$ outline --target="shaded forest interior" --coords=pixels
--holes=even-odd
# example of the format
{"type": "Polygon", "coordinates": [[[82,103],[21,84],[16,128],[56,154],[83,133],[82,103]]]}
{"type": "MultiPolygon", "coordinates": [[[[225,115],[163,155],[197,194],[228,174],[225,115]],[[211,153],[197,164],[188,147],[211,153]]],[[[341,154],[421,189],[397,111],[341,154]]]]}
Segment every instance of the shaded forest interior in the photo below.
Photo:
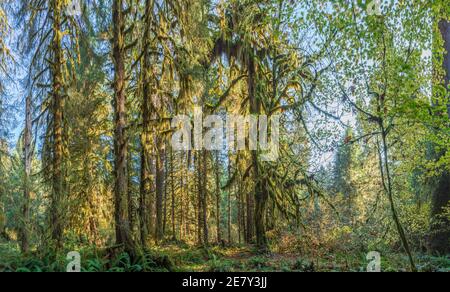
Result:
{"type": "Polygon", "coordinates": [[[450,1],[233,0],[0,0],[0,271],[65,271],[68,251],[81,252],[82,271],[366,271],[370,252],[379,251],[382,271],[450,271],[450,1]],[[234,136],[244,138],[245,150],[225,142],[210,150],[204,140],[214,134],[230,137],[230,131],[215,132],[211,129],[224,128],[230,116],[265,117],[270,123],[265,129],[261,123],[238,123],[234,136]],[[174,137],[183,125],[194,126],[187,135],[195,147],[183,150],[174,147],[174,137]],[[262,146],[253,148],[250,132],[257,127],[259,135],[277,142],[270,156],[262,146]]]}

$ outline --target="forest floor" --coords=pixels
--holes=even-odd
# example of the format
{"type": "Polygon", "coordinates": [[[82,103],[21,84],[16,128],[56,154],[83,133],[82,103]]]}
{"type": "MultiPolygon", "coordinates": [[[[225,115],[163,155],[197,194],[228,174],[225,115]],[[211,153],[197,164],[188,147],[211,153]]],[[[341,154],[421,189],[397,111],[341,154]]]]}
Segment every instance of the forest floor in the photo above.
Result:
{"type": "MultiPolygon", "coordinates": [[[[169,245],[157,249],[159,253],[167,255],[171,260],[175,267],[175,271],[186,272],[298,272],[366,272],[368,263],[365,254],[351,254],[337,253],[325,255],[318,257],[305,256],[294,253],[282,253],[274,252],[263,255],[258,254],[250,247],[230,247],[226,248],[218,247],[212,247],[208,249],[189,247],[177,245],[169,245]]],[[[425,272],[429,271],[438,272],[450,272],[450,255],[445,257],[433,257],[426,255],[416,255],[415,257],[420,271],[425,272]]],[[[405,255],[393,253],[382,259],[382,270],[388,272],[407,272],[409,268],[408,263],[408,259],[405,255]]]]}
{"type": "MultiPolygon", "coordinates": [[[[169,259],[171,266],[170,270],[176,272],[365,272],[368,263],[363,254],[343,254],[335,253],[327,255],[322,255],[318,258],[308,257],[292,253],[278,253],[274,252],[264,255],[256,254],[252,248],[243,246],[199,248],[181,244],[168,244],[161,247],[152,248],[151,254],[169,259]]],[[[0,242],[0,272],[7,271],[37,272],[48,271],[64,271],[66,263],[63,257],[56,261],[50,257],[40,258],[31,256],[23,257],[15,244],[0,242]]],[[[168,269],[154,265],[147,266],[141,262],[132,264],[126,256],[120,255],[115,259],[108,261],[101,257],[94,257],[90,250],[82,253],[82,271],[92,272],[103,271],[121,272],[126,271],[168,271],[168,269]]],[[[420,272],[450,272],[450,255],[442,257],[433,257],[426,255],[415,255],[416,263],[420,272]]],[[[408,260],[404,255],[392,253],[382,258],[382,272],[408,272],[408,260]]]]}

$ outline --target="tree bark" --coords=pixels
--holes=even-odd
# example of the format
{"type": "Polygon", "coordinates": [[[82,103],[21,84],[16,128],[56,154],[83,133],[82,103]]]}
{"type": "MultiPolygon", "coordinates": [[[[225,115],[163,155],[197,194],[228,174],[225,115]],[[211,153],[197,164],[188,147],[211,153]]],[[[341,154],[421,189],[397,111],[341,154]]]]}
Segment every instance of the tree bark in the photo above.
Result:
{"type": "MultiPolygon", "coordinates": [[[[127,181],[128,185],[127,190],[128,212],[128,218],[130,226],[131,234],[134,238],[135,232],[135,217],[136,219],[135,213],[135,209],[133,195],[133,162],[131,158],[127,160],[127,175],[128,179],[127,181]]],[[[133,154],[129,154],[130,156],[133,154]]]]}
{"type": "Polygon", "coordinates": [[[169,168],[168,164],[168,160],[167,157],[164,161],[164,186],[163,205],[163,234],[166,234],[167,220],[167,213],[168,195],[168,183],[169,185],[168,178],[169,168]]]}
{"type": "Polygon", "coordinates": [[[208,171],[207,166],[207,151],[203,149],[202,154],[203,152],[202,163],[202,178],[201,176],[202,184],[202,217],[203,223],[202,221],[203,227],[203,242],[204,246],[208,246],[209,244],[209,235],[208,222],[207,224],[208,218],[207,210],[208,206],[208,195],[207,184],[208,180],[207,171],[208,171]]]}
{"type": "MultiPolygon", "coordinates": [[[[441,174],[437,179],[435,187],[432,194],[432,226],[430,242],[430,248],[434,253],[445,254],[450,253],[450,223],[448,218],[444,218],[444,208],[450,206],[450,171],[444,169],[441,174]]],[[[445,72],[444,83],[447,89],[448,89],[450,77],[450,22],[442,19],[439,23],[439,30],[444,41],[444,45],[445,53],[443,57],[443,67],[445,72]]],[[[447,114],[450,120],[450,103],[449,90],[447,96],[447,114]]],[[[438,159],[446,154],[444,150],[442,153],[438,153],[436,158],[438,159]]]]}
{"type": "Polygon", "coordinates": [[[52,97],[53,133],[52,131],[53,145],[52,178],[51,217],[52,237],[57,249],[61,248],[63,244],[62,240],[64,227],[63,226],[62,211],[61,201],[64,195],[63,178],[63,157],[64,153],[63,146],[63,83],[62,66],[63,62],[62,39],[63,34],[61,30],[63,4],[61,0],[53,0],[51,3],[53,23],[53,33],[52,48],[53,54],[52,73],[53,77],[52,88],[52,97]]]}
{"type": "MultiPolygon", "coordinates": [[[[170,149],[170,167],[171,173],[170,171],[171,189],[171,210],[172,236],[172,240],[176,241],[176,231],[175,212],[175,181],[174,170],[175,172],[174,163],[173,151],[174,150],[170,149]]],[[[181,189],[181,184],[180,187],[181,189]]]]}
{"type": "MultiPolygon", "coordinates": [[[[158,146],[157,152],[156,163],[156,220],[155,239],[157,243],[162,240],[164,236],[164,221],[163,223],[164,208],[163,204],[164,198],[164,178],[165,174],[164,167],[164,153],[160,146],[158,146]]],[[[159,141],[159,137],[157,137],[156,145],[157,145],[161,145],[161,141],[159,141]]]]}
{"type": "Polygon", "coordinates": [[[150,178],[149,168],[146,155],[144,154],[145,150],[141,148],[141,158],[140,181],[140,187],[139,210],[139,217],[140,235],[141,245],[146,248],[147,244],[147,240],[149,232],[148,231],[148,226],[149,222],[148,217],[148,198],[151,196],[150,178]]]}
{"type": "Polygon", "coordinates": [[[113,56],[115,77],[114,78],[114,111],[115,115],[114,126],[114,152],[115,156],[114,171],[115,187],[114,191],[116,240],[118,245],[123,245],[124,248],[133,258],[136,254],[136,247],[131,234],[130,224],[128,216],[128,193],[127,170],[128,143],[126,135],[126,122],[127,124],[126,111],[125,80],[125,34],[124,36],[125,23],[123,9],[123,0],[114,0],[113,5],[113,56]]]}
{"type": "Polygon", "coordinates": [[[217,227],[216,225],[217,237],[217,243],[221,243],[222,239],[221,230],[221,210],[220,206],[221,202],[221,196],[220,179],[219,152],[216,152],[215,173],[216,193],[216,221],[217,227]]]}
{"type": "Polygon", "coordinates": [[[29,234],[28,227],[29,229],[30,206],[30,179],[32,164],[32,107],[31,96],[27,96],[26,101],[25,127],[24,134],[24,166],[25,170],[24,181],[24,192],[22,212],[23,220],[21,228],[21,251],[24,253],[28,252],[29,248],[29,234]]]}
{"type": "Polygon", "coordinates": [[[195,160],[194,164],[197,164],[197,175],[196,182],[195,187],[196,185],[197,201],[197,208],[194,208],[196,214],[197,220],[197,242],[199,246],[203,245],[202,238],[202,230],[203,232],[202,226],[203,222],[202,217],[202,206],[203,202],[202,197],[202,177],[200,157],[200,153],[198,150],[195,154],[195,160]]]}
{"type": "MultiPolygon", "coordinates": [[[[249,204],[248,210],[252,212],[248,214],[249,216],[253,214],[253,207],[254,209],[254,222],[256,231],[256,241],[258,249],[264,253],[267,249],[267,241],[265,225],[265,214],[268,197],[268,193],[266,188],[265,183],[261,177],[261,173],[259,163],[258,150],[254,151],[251,151],[251,159],[253,167],[254,189],[254,193],[256,206],[254,208],[253,204],[249,204]]],[[[256,94],[256,66],[253,59],[249,57],[248,68],[248,85],[250,108],[250,114],[258,116],[260,115],[260,102],[256,94]]],[[[249,239],[252,240],[251,234],[249,232],[249,239]]],[[[247,230],[252,231],[252,230],[249,225],[247,230]]]]}
{"type": "MultiPolygon", "coordinates": [[[[231,224],[232,220],[231,216],[231,187],[230,187],[227,192],[227,225],[228,243],[230,244],[232,243],[231,224]]],[[[231,159],[228,165],[228,178],[231,179],[231,159]]]]}
{"type": "Polygon", "coordinates": [[[150,147],[152,145],[151,138],[151,108],[152,88],[151,84],[152,58],[151,54],[149,50],[151,38],[151,31],[153,16],[154,0],[146,0],[145,13],[144,47],[143,76],[143,87],[142,116],[143,122],[141,140],[141,151],[140,206],[140,232],[141,242],[143,246],[147,245],[147,240],[149,233],[150,225],[150,220],[153,216],[152,212],[153,210],[153,203],[150,199],[152,198],[151,158],[150,147]]]}
{"type": "MultiPolygon", "coordinates": [[[[180,218],[180,233],[179,237],[181,241],[182,240],[184,239],[186,234],[185,219],[185,209],[184,205],[185,201],[186,203],[184,195],[185,197],[184,181],[183,176],[180,175],[180,198],[182,203],[180,205],[180,213],[181,211],[180,218]]],[[[181,158],[182,162],[181,161],[181,165],[183,165],[183,158],[181,158]]]]}
{"type": "Polygon", "coordinates": [[[242,242],[242,232],[244,228],[242,227],[243,223],[242,217],[243,219],[242,211],[243,213],[242,202],[242,181],[240,177],[239,178],[238,185],[237,202],[237,206],[238,212],[237,217],[238,215],[238,243],[241,244],[242,242]]]}

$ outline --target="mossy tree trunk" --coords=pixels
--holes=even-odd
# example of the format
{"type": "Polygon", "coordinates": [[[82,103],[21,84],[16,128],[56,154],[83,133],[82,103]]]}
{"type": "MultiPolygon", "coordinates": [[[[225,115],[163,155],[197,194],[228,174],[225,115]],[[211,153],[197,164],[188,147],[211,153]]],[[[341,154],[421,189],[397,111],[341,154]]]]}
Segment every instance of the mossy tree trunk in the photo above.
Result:
{"type": "Polygon", "coordinates": [[[63,134],[63,76],[62,69],[63,59],[62,38],[63,34],[61,26],[63,5],[62,0],[52,0],[51,5],[53,24],[52,29],[53,33],[52,46],[53,59],[51,69],[53,78],[52,83],[52,114],[53,118],[52,131],[52,190],[50,214],[52,230],[52,238],[58,249],[62,247],[63,243],[63,233],[64,231],[62,214],[63,210],[62,201],[64,194],[63,167],[63,157],[64,153],[63,134]]]}
{"type": "Polygon", "coordinates": [[[127,171],[128,143],[126,135],[127,118],[125,88],[125,32],[125,22],[123,8],[123,0],[114,0],[113,5],[113,43],[114,79],[114,112],[115,116],[114,123],[114,152],[115,156],[114,169],[115,188],[114,191],[116,241],[118,245],[123,245],[124,249],[133,257],[136,253],[136,248],[135,243],[132,237],[128,213],[128,184],[127,171]]]}

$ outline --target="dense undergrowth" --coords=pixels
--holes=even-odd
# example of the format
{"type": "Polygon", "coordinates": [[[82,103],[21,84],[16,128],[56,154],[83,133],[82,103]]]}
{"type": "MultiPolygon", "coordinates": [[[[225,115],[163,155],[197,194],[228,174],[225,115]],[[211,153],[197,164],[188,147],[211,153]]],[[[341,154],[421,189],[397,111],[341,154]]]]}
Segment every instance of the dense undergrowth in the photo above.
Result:
{"type": "MultiPolygon", "coordinates": [[[[183,244],[169,244],[162,247],[156,247],[142,254],[133,261],[128,254],[121,252],[114,254],[104,249],[84,248],[80,249],[82,272],[219,272],[366,272],[367,261],[364,254],[347,254],[339,253],[326,255],[320,258],[314,258],[288,253],[271,253],[263,255],[258,254],[250,248],[237,246],[225,248],[221,247],[198,248],[183,244]]],[[[23,256],[15,244],[2,242],[0,246],[0,272],[65,272],[68,262],[64,254],[57,256],[53,253],[40,253],[36,252],[23,256]]],[[[415,258],[419,272],[450,272],[450,256],[435,257],[423,254],[416,254],[415,258]]],[[[403,254],[389,253],[382,257],[382,272],[408,272],[408,260],[403,254]]]]}
{"type": "MultiPolygon", "coordinates": [[[[113,253],[106,249],[100,250],[93,248],[84,248],[79,250],[81,257],[81,272],[168,272],[172,270],[170,260],[164,256],[157,255],[150,251],[142,252],[136,259],[132,259],[127,253],[121,252],[113,253]]],[[[34,252],[24,255],[22,255],[16,245],[5,243],[0,243],[0,272],[66,272],[68,263],[65,252],[57,255],[53,252],[34,252]]]]}

